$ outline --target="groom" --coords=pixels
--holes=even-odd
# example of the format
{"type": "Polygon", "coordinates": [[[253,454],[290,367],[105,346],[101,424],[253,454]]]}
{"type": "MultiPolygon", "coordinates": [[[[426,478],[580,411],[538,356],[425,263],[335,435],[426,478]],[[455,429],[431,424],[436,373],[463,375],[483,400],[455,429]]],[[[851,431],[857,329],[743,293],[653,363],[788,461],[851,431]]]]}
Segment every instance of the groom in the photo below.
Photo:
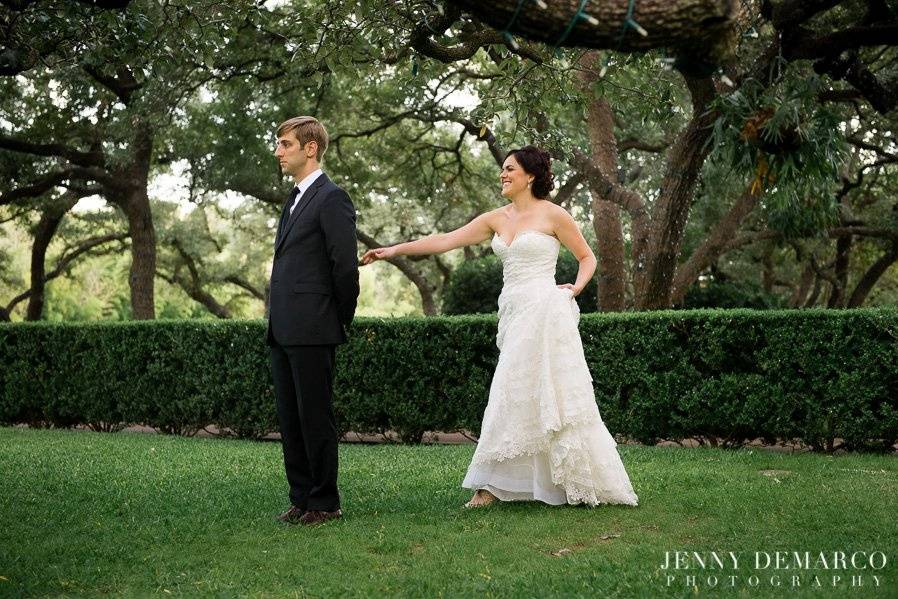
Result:
{"type": "Polygon", "coordinates": [[[277,518],[283,522],[314,525],[342,516],[337,486],[338,443],[332,400],[336,345],[346,341],[345,327],[351,323],[355,311],[359,289],[355,220],[355,210],[347,193],[332,182],[320,169],[320,163],[328,145],[328,135],[322,124],[313,117],[301,116],[284,121],[277,130],[277,147],[275,153],[283,173],[292,176],[296,184],[282,210],[274,246],[267,342],[270,347],[273,379],[291,507],[277,518]]]}

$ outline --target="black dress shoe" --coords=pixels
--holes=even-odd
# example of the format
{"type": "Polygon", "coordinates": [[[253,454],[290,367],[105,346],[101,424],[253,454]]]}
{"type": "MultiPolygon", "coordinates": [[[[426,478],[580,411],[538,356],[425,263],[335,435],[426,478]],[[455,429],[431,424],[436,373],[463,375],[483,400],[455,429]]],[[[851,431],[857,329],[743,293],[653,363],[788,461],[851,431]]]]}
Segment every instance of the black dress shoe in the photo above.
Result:
{"type": "Polygon", "coordinates": [[[277,520],[290,524],[296,524],[301,522],[306,510],[304,510],[295,506],[291,506],[287,511],[277,516],[277,520]]]}
{"type": "Polygon", "coordinates": [[[339,509],[335,511],[321,511],[311,510],[304,513],[299,520],[299,523],[305,525],[318,525],[330,520],[337,519],[342,517],[342,511],[339,509]]]}

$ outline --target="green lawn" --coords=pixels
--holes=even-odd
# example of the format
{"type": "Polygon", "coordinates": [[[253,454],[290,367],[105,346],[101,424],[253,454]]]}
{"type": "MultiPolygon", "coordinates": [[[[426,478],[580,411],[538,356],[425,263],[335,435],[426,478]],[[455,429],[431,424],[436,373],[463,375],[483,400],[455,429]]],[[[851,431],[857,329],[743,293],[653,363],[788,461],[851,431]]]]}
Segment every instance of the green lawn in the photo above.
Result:
{"type": "Polygon", "coordinates": [[[316,528],[288,527],[273,520],[287,503],[278,443],[181,438],[129,433],[108,434],[0,428],[0,596],[32,595],[75,596],[117,595],[252,596],[280,597],[391,596],[531,597],[540,596],[624,597],[695,597],[697,589],[685,583],[686,574],[696,574],[698,596],[898,597],[898,458],[893,456],[784,454],[765,451],[620,447],[641,503],[640,507],[553,507],[519,502],[471,512],[460,507],[469,495],[460,486],[473,446],[342,445],[340,450],[344,519],[316,528]],[[882,551],[889,561],[881,570],[756,570],[755,552],[831,551],[882,551]],[[661,565],[667,552],[737,552],[739,568],[680,570],[669,587],[661,565]],[[862,588],[850,587],[851,575],[862,575],[862,588]],[[707,576],[718,576],[717,588],[708,587],[707,576]],[[779,574],[780,587],[772,586],[770,577],[779,574]],[[801,587],[792,587],[791,576],[798,575],[801,587]],[[757,587],[750,586],[751,575],[758,575],[757,587]],[[813,588],[815,574],[824,586],[813,588]],[[833,588],[833,574],[842,578],[833,588]]]}

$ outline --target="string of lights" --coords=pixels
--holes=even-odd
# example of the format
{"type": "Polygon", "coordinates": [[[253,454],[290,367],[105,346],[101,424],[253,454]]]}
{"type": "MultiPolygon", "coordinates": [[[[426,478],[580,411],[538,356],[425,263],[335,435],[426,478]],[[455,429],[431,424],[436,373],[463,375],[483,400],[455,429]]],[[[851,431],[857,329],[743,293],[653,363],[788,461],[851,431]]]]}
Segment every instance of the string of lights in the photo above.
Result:
{"type": "MultiPolygon", "coordinates": [[[[585,11],[589,0],[580,0],[578,8],[553,46],[553,51],[557,57],[560,52],[560,48],[573,30],[579,21],[583,20],[594,26],[598,25],[600,21],[585,11]]],[[[541,11],[549,8],[544,0],[518,0],[516,7],[508,23],[501,31],[508,44],[512,49],[517,50],[519,46],[515,39],[513,31],[515,25],[525,6],[528,2],[536,5],[541,11]]],[[[642,36],[647,36],[648,32],[634,19],[636,0],[629,0],[627,10],[618,40],[618,50],[622,47],[627,31],[632,29],[642,36]]],[[[412,59],[412,75],[417,77],[418,67],[417,57],[413,54],[412,59]]],[[[599,76],[604,76],[610,61],[610,56],[606,55],[605,61],[599,76]]],[[[432,33],[438,33],[432,29],[425,16],[424,24],[432,33]]]]}

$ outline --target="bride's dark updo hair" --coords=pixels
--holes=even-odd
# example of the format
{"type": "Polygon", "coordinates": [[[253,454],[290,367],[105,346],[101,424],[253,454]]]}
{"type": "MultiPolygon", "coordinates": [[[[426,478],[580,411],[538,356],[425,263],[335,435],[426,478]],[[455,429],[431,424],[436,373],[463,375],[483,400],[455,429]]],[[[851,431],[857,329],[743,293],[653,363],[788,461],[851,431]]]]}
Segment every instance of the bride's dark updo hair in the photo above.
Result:
{"type": "Polygon", "coordinates": [[[518,149],[509,151],[505,157],[514,156],[516,160],[527,173],[534,176],[531,188],[532,195],[540,199],[546,199],[554,186],[554,175],[551,170],[551,158],[549,153],[533,145],[528,145],[518,149]]]}

